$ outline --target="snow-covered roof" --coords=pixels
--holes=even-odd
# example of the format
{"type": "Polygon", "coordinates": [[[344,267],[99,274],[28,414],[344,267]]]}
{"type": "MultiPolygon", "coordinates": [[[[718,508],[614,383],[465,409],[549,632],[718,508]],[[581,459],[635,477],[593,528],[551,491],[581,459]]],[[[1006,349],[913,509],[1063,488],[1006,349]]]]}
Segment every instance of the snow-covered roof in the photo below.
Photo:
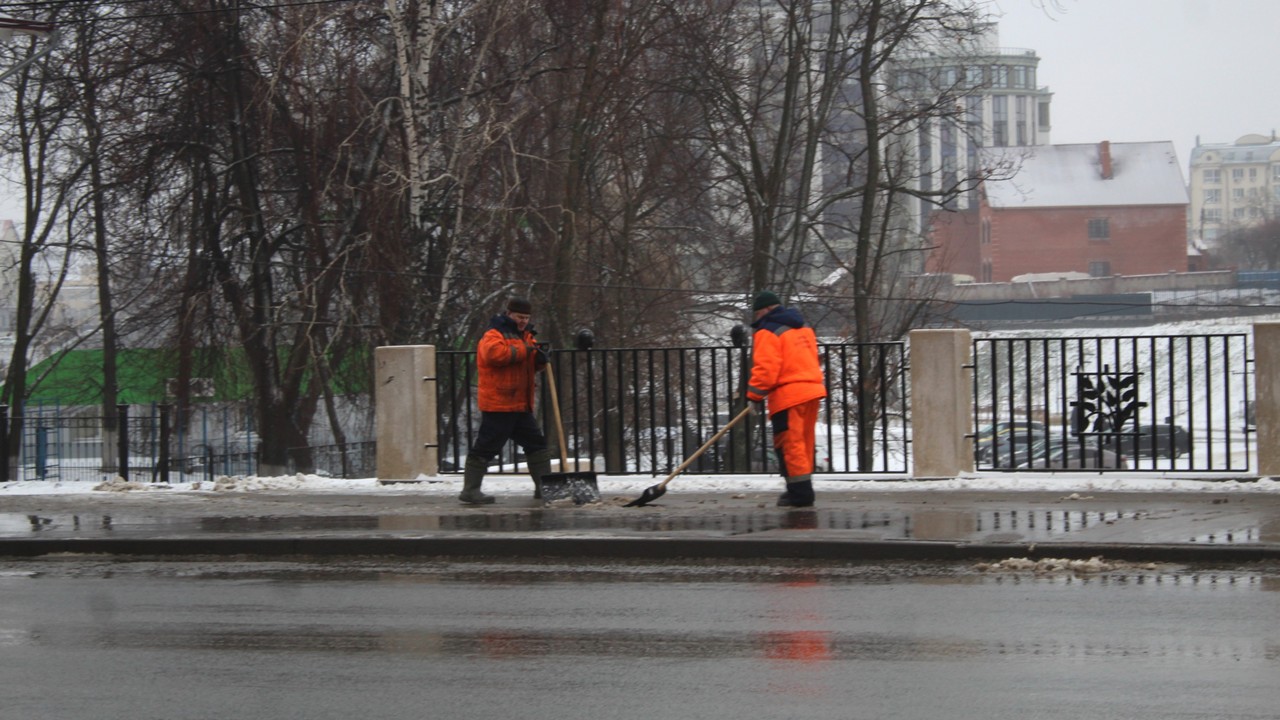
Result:
{"type": "Polygon", "coordinates": [[[1020,168],[1011,180],[986,181],[985,190],[990,206],[997,209],[1116,206],[1167,205],[1188,204],[1188,193],[1173,143],[1169,141],[1153,142],[1109,143],[1113,177],[1104,180],[1102,169],[1101,143],[1054,145],[988,149],[993,158],[1020,159],[1020,168]]]}

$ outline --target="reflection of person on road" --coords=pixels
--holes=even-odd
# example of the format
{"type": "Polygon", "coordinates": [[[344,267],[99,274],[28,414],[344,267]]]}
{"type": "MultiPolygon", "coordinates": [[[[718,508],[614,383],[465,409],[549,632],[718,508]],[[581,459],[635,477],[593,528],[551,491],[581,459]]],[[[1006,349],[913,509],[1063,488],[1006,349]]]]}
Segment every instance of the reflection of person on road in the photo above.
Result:
{"type": "Polygon", "coordinates": [[[466,458],[463,489],[459,497],[463,503],[486,504],[495,502],[494,496],[482,493],[481,486],[489,461],[498,454],[508,440],[514,440],[523,450],[535,486],[534,497],[541,498],[541,480],[550,470],[551,452],[533,414],[536,373],[545,368],[549,360],[546,348],[535,341],[536,334],[530,324],[532,307],[528,299],[514,298],[509,301],[506,314],[495,316],[479,342],[477,352],[478,380],[478,405],[481,412],[481,422],[477,437],[466,458]]]}
{"type": "Polygon", "coordinates": [[[774,445],[786,483],[786,491],[780,496],[777,505],[783,507],[812,507],[815,498],[812,483],[816,445],[816,423],[821,399],[827,395],[819,360],[816,335],[812,328],[806,327],[802,316],[797,310],[782,306],[777,294],[764,290],[756,296],[752,306],[754,317],[753,328],[752,369],[746,396],[752,403],[766,401],[774,436],[774,445]]]}

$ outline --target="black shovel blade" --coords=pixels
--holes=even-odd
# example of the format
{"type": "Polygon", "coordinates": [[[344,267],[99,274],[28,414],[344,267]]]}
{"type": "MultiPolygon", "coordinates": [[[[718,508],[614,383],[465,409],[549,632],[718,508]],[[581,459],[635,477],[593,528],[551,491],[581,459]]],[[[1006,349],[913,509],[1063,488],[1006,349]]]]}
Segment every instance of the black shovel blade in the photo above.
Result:
{"type": "Polygon", "coordinates": [[[640,497],[626,504],[624,507],[636,507],[643,506],[659,498],[665,494],[667,488],[662,484],[656,484],[645,489],[640,497]]]}
{"type": "Polygon", "coordinates": [[[585,471],[575,472],[547,473],[542,477],[542,497],[544,504],[572,498],[574,504],[579,505],[602,501],[595,472],[585,471]]]}

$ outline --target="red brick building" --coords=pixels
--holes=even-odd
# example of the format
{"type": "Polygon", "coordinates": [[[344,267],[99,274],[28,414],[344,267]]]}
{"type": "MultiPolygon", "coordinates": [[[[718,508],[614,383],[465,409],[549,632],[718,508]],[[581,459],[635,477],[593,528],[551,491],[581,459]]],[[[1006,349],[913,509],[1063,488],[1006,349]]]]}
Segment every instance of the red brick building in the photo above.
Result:
{"type": "Polygon", "coordinates": [[[1093,276],[1138,275],[1188,271],[1188,253],[1186,237],[1187,190],[1172,142],[1112,143],[1104,141],[1098,144],[1052,145],[1010,149],[1026,153],[1014,178],[983,183],[977,210],[935,213],[931,232],[935,248],[928,261],[928,271],[971,275],[980,282],[1006,282],[1025,274],[1078,272],[1093,276]]]}

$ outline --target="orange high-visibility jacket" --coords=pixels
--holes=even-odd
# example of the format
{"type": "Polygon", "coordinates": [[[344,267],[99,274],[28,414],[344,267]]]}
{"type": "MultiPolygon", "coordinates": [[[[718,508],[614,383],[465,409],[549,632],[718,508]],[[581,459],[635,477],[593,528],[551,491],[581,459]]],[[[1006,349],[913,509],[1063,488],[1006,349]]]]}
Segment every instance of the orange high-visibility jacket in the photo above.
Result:
{"type": "Polygon", "coordinates": [[[477,352],[478,378],[479,382],[478,397],[479,410],[487,412],[532,412],[534,407],[535,375],[540,366],[537,360],[533,334],[529,331],[521,332],[508,316],[495,316],[479,342],[477,352]]]}
{"type": "Polygon", "coordinates": [[[767,400],[768,413],[772,415],[810,400],[827,396],[824,377],[819,361],[816,335],[812,328],[805,327],[803,319],[797,310],[779,306],[754,323],[756,330],[753,338],[752,371],[748,384],[747,397],[753,401],[767,400]]]}

